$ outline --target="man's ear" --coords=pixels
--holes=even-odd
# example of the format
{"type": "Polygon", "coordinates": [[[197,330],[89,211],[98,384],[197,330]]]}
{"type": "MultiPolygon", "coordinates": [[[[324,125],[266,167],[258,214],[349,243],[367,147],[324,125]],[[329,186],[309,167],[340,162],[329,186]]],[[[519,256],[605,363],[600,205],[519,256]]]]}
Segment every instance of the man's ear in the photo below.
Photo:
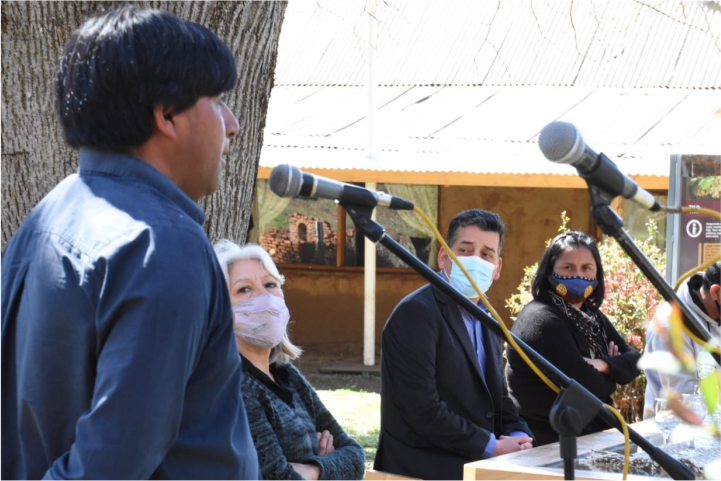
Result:
{"type": "Polygon", "coordinates": [[[497,267],[493,276],[493,281],[499,280],[502,267],[502,258],[499,257],[497,267]]]}
{"type": "Polygon", "coordinates": [[[175,116],[171,109],[157,104],[153,109],[154,126],[157,131],[164,135],[173,139],[177,137],[177,131],[175,123],[175,116]]]}
{"type": "Polygon", "coordinates": [[[717,302],[721,302],[721,285],[717,284],[712,284],[709,289],[710,294],[711,292],[712,299],[713,299],[717,302]]]}
{"type": "Polygon", "coordinates": [[[450,261],[447,253],[443,247],[440,247],[438,253],[438,261],[437,263],[440,270],[444,270],[446,262],[446,261],[450,261]]]}

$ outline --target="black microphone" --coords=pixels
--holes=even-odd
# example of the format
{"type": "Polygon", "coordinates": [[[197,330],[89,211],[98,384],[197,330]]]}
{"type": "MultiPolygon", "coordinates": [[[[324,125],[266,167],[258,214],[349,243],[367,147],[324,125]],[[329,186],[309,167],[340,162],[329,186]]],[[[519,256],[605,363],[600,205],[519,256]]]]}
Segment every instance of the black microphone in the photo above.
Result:
{"type": "Polygon", "coordinates": [[[272,169],[269,179],[269,186],[271,191],[280,197],[302,197],[337,200],[341,203],[374,207],[378,205],[384,206],[397,210],[414,210],[414,204],[399,197],[395,197],[382,192],[374,191],[361,187],[336,181],[312,174],[302,172],[299,168],[288,164],[281,164],[272,169]]]}
{"type": "Polygon", "coordinates": [[[560,121],[554,121],[545,126],[541,131],[539,137],[539,146],[544,156],[549,160],[559,163],[571,164],[576,168],[580,176],[590,184],[598,186],[607,193],[616,196],[620,195],[627,199],[631,200],[652,211],[661,211],[661,206],[650,193],[640,187],[630,178],[618,170],[617,165],[602,153],[598,154],[585,144],[579,131],[573,124],[560,121]]]}

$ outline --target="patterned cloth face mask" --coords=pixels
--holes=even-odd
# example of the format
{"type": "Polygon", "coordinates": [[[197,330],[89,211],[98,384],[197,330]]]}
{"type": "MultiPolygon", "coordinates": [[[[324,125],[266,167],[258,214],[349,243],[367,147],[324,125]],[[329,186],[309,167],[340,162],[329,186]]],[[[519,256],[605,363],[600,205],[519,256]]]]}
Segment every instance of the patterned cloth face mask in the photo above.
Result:
{"type": "Polygon", "coordinates": [[[234,319],[234,331],[237,336],[252,345],[262,348],[273,348],[281,342],[285,333],[289,319],[289,311],[282,297],[267,293],[233,305],[234,319]]]}
{"type": "MultiPolygon", "coordinates": [[[[477,256],[457,256],[458,260],[465,268],[473,279],[476,284],[484,294],[490,287],[493,281],[493,274],[497,266],[477,256]]],[[[449,281],[452,286],[467,298],[475,298],[479,297],[476,291],[461,269],[454,264],[451,268],[451,272],[449,281]]]]}
{"type": "Polygon", "coordinates": [[[579,302],[583,302],[591,296],[598,284],[597,278],[590,279],[579,276],[564,277],[553,273],[548,278],[554,292],[568,302],[574,303],[579,302]]]}

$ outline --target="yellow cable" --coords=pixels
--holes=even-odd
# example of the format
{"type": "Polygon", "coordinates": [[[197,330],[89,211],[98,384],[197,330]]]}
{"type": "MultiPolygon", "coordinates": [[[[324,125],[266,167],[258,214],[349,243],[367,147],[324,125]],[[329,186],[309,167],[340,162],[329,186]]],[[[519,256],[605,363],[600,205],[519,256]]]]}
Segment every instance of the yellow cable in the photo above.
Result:
{"type": "Polygon", "coordinates": [[[620,412],[613,407],[607,404],[602,405],[613,414],[614,414],[619,421],[621,425],[624,436],[624,441],[625,445],[624,454],[623,481],[627,479],[630,461],[630,437],[627,425],[620,412]]]}
{"type": "MultiPolygon", "coordinates": [[[[689,330],[685,323],[682,323],[681,326],[683,331],[687,335],[696,343],[701,346],[706,346],[706,342],[699,338],[689,330]]],[[[713,353],[721,354],[721,348],[717,347],[708,347],[708,350],[713,353]]]]}
{"type": "Polygon", "coordinates": [[[680,210],[684,213],[696,213],[709,216],[714,217],[719,220],[721,220],[721,212],[716,211],[712,209],[697,207],[681,207],[680,210]]]}
{"type": "Polygon", "coordinates": [[[682,275],[677,281],[674,287],[674,290],[678,290],[682,282],[692,275],[699,272],[704,271],[711,265],[721,260],[721,255],[720,257],[712,259],[695,268],[692,269],[682,275]]]}

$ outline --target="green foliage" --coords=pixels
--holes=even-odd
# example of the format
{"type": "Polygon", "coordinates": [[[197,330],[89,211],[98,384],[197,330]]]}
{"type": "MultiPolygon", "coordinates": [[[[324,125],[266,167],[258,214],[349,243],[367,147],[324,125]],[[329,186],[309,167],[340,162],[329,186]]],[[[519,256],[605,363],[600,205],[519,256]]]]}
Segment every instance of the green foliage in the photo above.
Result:
{"type": "MultiPolygon", "coordinates": [[[[645,333],[648,322],[663,298],[615,240],[607,237],[598,245],[603,264],[606,293],[603,305],[601,309],[628,343],[637,350],[642,351],[645,344],[645,333]]],[[[642,419],[643,399],[646,381],[643,374],[633,382],[619,388],[613,396],[614,402],[626,419],[631,423],[642,419]]],[[[506,306],[512,313],[511,318],[515,321],[522,308],[532,300],[531,283],[538,267],[538,263],[524,268],[524,275],[516,293],[506,301],[506,306]]],[[[652,220],[647,224],[648,238],[643,240],[635,240],[636,244],[661,274],[665,274],[665,255],[654,242],[658,229],[656,223],[652,220]]],[[[561,215],[562,222],[559,228],[560,233],[568,231],[569,219],[564,211],[561,215]]],[[[550,238],[545,245],[550,244],[550,238]]]]}
{"type": "MultiPolygon", "coordinates": [[[[625,253],[615,240],[607,237],[599,246],[599,250],[604,263],[604,273],[606,285],[606,295],[602,309],[612,322],[616,328],[635,349],[641,350],[645,344],[645,332],[648,320],[663,299],[656,289],[635,264],[625,253]]],[[[652,221],[647,224],[648,230],[648,239],[635,241],[640,249],[663,276],[665,272],[665,254],[653,243],[657,230],[657,225],[652,221]]]]}
{"type": "Polygon", "coordinates": [[[688,182],[688,187],[692,196],[697,198],[718,199],[721,197],[721,176],[705,176],[703,177],[691,178],[688,182]]]}
{"type": "Polygon", "coordinates": [[[531,302],[533,298],[531,292],[531,287],[533,279],[538,268],[538,262],[524,268],[524,273],[522,280],[517,289],[518,292],[506,300],[506,307],[512,312],[511,318],[514,322],[524,306],[531,302]]]}

